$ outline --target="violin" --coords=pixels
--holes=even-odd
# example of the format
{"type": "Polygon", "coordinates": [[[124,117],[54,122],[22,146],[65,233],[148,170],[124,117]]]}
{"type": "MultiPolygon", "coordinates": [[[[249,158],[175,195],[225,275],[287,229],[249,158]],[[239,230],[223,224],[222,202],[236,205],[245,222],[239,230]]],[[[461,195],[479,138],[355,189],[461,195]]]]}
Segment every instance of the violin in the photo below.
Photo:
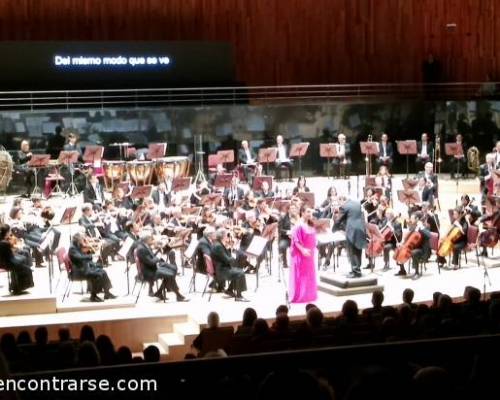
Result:
{"type": "Polygon", "coordinates": [[[404,264],[410,259],[412,254],[412,250],[419,248],[422,243],[423,239],[423,235],[418,231],[416,230],[408,234],[402,246],[397,248],[395,252],[393,257],[396,261],[397,264],[404,264]]]}

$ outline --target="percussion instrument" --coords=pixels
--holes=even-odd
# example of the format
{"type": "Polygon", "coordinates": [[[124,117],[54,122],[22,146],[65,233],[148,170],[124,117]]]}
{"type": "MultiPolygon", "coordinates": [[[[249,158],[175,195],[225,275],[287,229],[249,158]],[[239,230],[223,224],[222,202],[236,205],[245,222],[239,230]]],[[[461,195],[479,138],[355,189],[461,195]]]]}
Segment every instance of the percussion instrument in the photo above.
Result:
{"type": "Polygon", "coordinates": [[[126,174],[126,164],[121,161],[103,161],[102,166],[103,165],[105,186],[107,190],[112,191],[117,183],[125,181],[126,174]]]}
{"type": "Polygon", "coordinates": [[[181,177],[186,177],[189,175],[189,171],[190,163],[188,157],[178,156],[174,156],[170,157],[164,157],[156,160],[155,173],[156,179],[158,183],[166,180],[167,176],[174,178],[181,177]]]}
{"type": "Polygon", "coordinates": [[[8,152],[4,150],[0,150],[0,192],[5,192],[12,178],[13,170],[13,162],[12,158],[8,152]]]}
{"type": "Polygon", "coordinates": [[[153,163],[150,161],[138,161],[134,160],[127,163],[127,170],[134,185],[139,186],[147,185],[151,184],[153,173],[153,163]]]}

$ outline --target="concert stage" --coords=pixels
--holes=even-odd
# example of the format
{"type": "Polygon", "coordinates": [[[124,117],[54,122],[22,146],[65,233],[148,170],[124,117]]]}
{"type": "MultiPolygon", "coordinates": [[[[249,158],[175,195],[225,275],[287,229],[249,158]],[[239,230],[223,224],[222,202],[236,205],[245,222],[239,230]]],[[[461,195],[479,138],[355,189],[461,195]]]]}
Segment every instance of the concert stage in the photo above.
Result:
{"type": "MultiPolygon", "coordinates": [[[[268,319],[274,318],[275,307],[286,302],[286,284],[281,277],[275,248],[270,270],[264,262],[261,267],[258,291],[256,289],[256,277],[252,274],[247,275],[248,291],[243,294],[251,302],[243,303],[225,298],[223,294],[213,294],[209,302],[209,294],[201,295],[206,280],[203,275],[198,275],[196,282],[196,293],[188,293],[192,272],[192,268],[185,268],[178,281],[182,293],[186,294],[190,301],[185,303],[176,303],[174,294],[169,294],[169,299],[164,303],[148,297],[146,287],[135,305],[138,284],[134,295],[128,293],[134,287],[135,267],[130,270],[128,291],[125,261],[114,261],[107,271],[113,284],[113,292],[119,298],[101,303],[90,303],[87,295],[81,295],[81,284],[73,283],[69,298],[62,300],[67,281],[65,272],[59,272],[57,261],[54,257],[54,277],[50,291],[48,268],[36,268],[34,272],[35,287],[26,296],[8,296],[6,273],[0,274],[0,334],[8,331],[16,333],[26,328],[32,332],[39,324],[48,326],[51,337],[56,337],[59,326],[69,326],[72,336],[78,336],[80,327],[91,322],[97,334],[106,334],[111,336],[116,346],[127,345],[135,352],[141,351],[144,345],[154,343],[160,347],[164,360],[176,360],[182,358],[210,311],[218,311],[223,323],[237,325],[246,307],[255,307],[259,316],[268,319]]],[[[403,290],[409,287],[415,291],[415,301],[431,301],[433,292],[438,291],[460,298],[466,285],[471,285],[490,292],[500,290],[500,267],[500,251],[495,249],[494,256],[477,264],[475,253],[468,254],[467,262],[462,258],[462,268],[456,271],[444,269],[439,273],[433,255],[422,277],[416,280],[394,276],[397,267],[392,263],[390,271],[382,272],[383,260],[377,259],[374,271],[363,270],[363,275],[375,277],[385,293],[385,304],[400,304],[403,290]],[[484,262],[488,268],[489,280],[484,278],[484,262]]],[[[347,298],[355,300],[361,309],[370,306],[371,293],[342,296],[333,296],[324,276],[344,276],[351,270],[343,251],[337,270],[320,271],[320,292],[316,304],[327,314],[338,313],[347,298]]],[[[335,184],[340,193],[350,191],[352,197],[361,196],[365,178],[352,177],[349,184],[345,181],[335,181],[322,177],[308,178],[307,184],[316,197],[316,205],[324,200],[328,187],[335,184]]],[[[448,228],[447,210],[455,205],[457,189],[456,184],[443,175],[440,182],[441,219],[443,234],[448,228]]],[[[467,193],[479,201],[479,184],[477,180],[462,180],[458,187],[459,194],[467,193]]],[[[80,199],[65,199],[56,197],[47,201],[56,208],[81,203],[80,199]]],[[[76,232],[77,225],[62,228],[62,245],[68,247],[70,233],[76,232]]],[[[292,304],[290,312],[291,317],[303,317],[305,313],[304,304],[292,304]]],[[[397,176],[393,183],[393,193],[400,189],[402,176],[397,176]]],[[[0,211],[9,210],[13,198],[7,198],[5,203],[0,205],[0,211]]],[[[284,182],[279,184],[281,189],[289,189],[295,184],[284,182]]],[[[396,212],[406,208],[393,199],[396,212]]],[[[285,280],[289,270],[284,270],[285,280]]]]}

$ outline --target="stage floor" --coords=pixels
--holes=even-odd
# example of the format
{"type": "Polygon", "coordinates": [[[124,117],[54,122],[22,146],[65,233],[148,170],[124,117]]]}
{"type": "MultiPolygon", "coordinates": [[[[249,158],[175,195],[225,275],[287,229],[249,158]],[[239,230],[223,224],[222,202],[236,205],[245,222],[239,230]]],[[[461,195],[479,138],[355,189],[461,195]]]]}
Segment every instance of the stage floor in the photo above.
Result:
{"type": "MultiPolygon", "coordinates": [[[[203,325],[208,313],[215,310],[220,314],[222,323],[234,324],[240,321],[245,307],[254,307],[259,316],[268,319],[273,318],[277,305],[284,304],[289,270],[284,270],[284,281],[280,276],[277,253],[275,249],[270,274],[264,262],[261,267],[258,291],[255,275],[246,275],[248,291],[244,293],[249,303],[236,302],[220,294],[213,294],[210,303],[208,292],[203,298],[201,292],[205,284],[205,277],[199,274],[196,284],[197,293],[187,293],[193,270],[185,268],[183,275],[178,276],[178,282],[182,292],[191,300],[185,303],[176,303],[174,294],[169,294],[170,300],[164,303],[148,297],[146,287],[135,305],[135,295],[128,294],[127,281],[124,262],[114,262],[107,268],[117,299],[100,303],[90,303],[87,295],[80,295],[80,283],[74,283],[69,298],[62,302],[63,293],[67,282],[65,273],[59,273],[57,262],[54,258],[55,278],[50,293],[48,268],[35,268],[34,273],[35,286],[27,296],[8,296],[6,273],[0,276],[0,310],[4,310],[0,319],[0,332],[5,332],[10,328],[35,327],[39,325],[53,326],[111,321],[184,316],[190,321],[203,325]]],[[[478,266],[475,254],[469,253],[467,262],[462,258],[462,268],[458,270],[442,269],[440,275],[433,257],[427,265],[427,269],[419,279],[415,280],[410,277],[401,278],[394,275],[397,270],[395,265],[391,264],[391,270],[382,272],[383,260],[377,259],[374,271],[363,270],[363,275],[373,275],[384,288],[385,304],[389,305],[400,304],[404,288],[412,288],[415,292],[415,301],[431,301],[433,292],[438,291],[454,297],[461,297],[466,286],[471,285],[490,292],[500,290],[500,267],[500,251],[494,250],[498,254],[485,261],[490,278],[486,277],[482,258],[478,266]]],[[[447,210],[455,205],[456,194],[467,193],[479,200],[479,180],[466,180],[459,182],[458,189],[454,181],[440,179],[441,219],[443,232],[447,231],[448,221],[447,210]]],[[[355,300],[361,309],[370,306],[371,293],[348,296],[336,296],[320,291],[316,304],[327,314],[340,312],[343,302],[349,298],[355,300]]],[[[349,192],[347,181],[334,181],[318,177],[308,179],[308,185],[315,194],[317,204],[325,198],[328,187],[334,184],[341,191],[349,192]]],[[[339,267],[334,274],[345,275],[351,270],[344,251],[339,260],[339,267]]],[[[55,207],[66,206],[71,202],[81,205],[81,199],[71,199],[54,198],[47,201],[55,207]]],[[[351,182],[351,196],[356,197],[364,183],[362,178],[352,177],[351,182]]],[[[292,304],[290,316],[299,317],[305,314],[305,304],[292,304]]],[[[64,227],[61,245],[68,247],[70,230],[76,232],[76,227],[64,227]]],[[[394,193],[401,187],[401,176],[394,179],[394,193]]],[[[12,199],[8,199],[5,204],[0,205],[0,211],[9,210],[12,199]]],[[[130,270],[130,292],[134,283],[135,267],[130,270]]],[[[289,182],[280,183],[281,188],[294,186],[289,182]]],[[[403,211],[404,207],[395,203],[394,209],[403,211]]],[[[144,336],[151,337],[161,332],[153,332],[144,336]]],[[[332,268],[325,273],[334,273],[332,268]]],[[[318,271],[320,275],[326,271],[318,271]]]]}

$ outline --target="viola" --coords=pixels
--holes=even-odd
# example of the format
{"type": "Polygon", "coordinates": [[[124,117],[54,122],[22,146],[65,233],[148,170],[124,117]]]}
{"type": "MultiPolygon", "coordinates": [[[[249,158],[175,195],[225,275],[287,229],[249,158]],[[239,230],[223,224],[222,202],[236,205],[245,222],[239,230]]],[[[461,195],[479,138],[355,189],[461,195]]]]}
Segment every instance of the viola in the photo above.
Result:
{"type": "Polygon", "coordinates": [[[423,240],[423,235],[419,232],[415,230],[408,235],[405,240],[402,246],[396,249],[393,257],[398,264],[404,264],[410,259],[412,254],[412,250],[417,249],[421,244],[423,240]]]}

